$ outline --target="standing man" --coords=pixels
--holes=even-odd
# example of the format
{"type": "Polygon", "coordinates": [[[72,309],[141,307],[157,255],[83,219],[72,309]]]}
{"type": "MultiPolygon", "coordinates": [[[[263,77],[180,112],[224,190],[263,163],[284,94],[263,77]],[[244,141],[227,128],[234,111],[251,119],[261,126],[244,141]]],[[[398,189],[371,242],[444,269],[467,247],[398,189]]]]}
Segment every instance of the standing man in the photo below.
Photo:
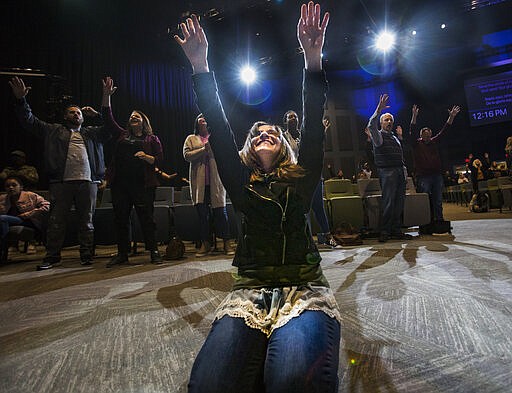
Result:
{"type": "Polygon", "coordinates": [[[50,204],[50,215],[47,233],[46,255],[42,264],[37,267],[38,271],[49,269],[61,261],[61,251],[66,232],[66,218],[73,204],[78,216],[78,238],[80,246],[80,257],[82,265],[91,265],[94,228],[92,222],[96,199],[97,187],[103,177],[105,169],[103,151],[103,143],[109,139],[110,135],[104,127],[82,127],[83,117],[80,107],[74,105],[68,106],[64,111],[63,124],[51,124],[38,119],[33,113],[25,98],[31,87],[26,87],[22,79],[14,76],[9,83],[17,100],[16,113],[23,127],[36,135],[44,138],[44,151],[46,171],[49,178],[50,204]]]}
{"type": "MultiPolygon", "coordinates": [[[[448,110],[449,116],[446,122],[438,133],[432,137],[432,131],[429,127],[424,127],[419,131],[420,139],[414,139],[413,148],[413,154],[416,176],[417,191],[423,193],[428,193],[433,213],[433,221],[443,221],[442,194],[442,190],[444,185],[441,159],[439,151],[439,142],[443,134],[452,124],[454,119],[460,111],[460,106],[453,106],[451,110],[448,110]]],[[[419,109],[418,105],[413,105],[412,112],[409,135],[414,135],[419,109]]]]}
{"type": "MultiPolygon", "coordinates": [[[[331,233],[323,199],[323,179],[321,178],[315,190],[312,200],[311,209],[320,227],[321,232],[317,234],[317,238],[318,244],[331,248],[337,248],[341,247],[336,241],[331,233]]],[[[299,151],[301,138],[301,133],[299,127],[299,122],[297,113],[293,110],[289,110],[284,114],[283,121],[286,128],[285,132],[283,134],[290,145],[297,159],[299,151]]],[[[324,118],[323,122],[325,132],[330,125],[329,120],[324,118]]],[[[311,219],[309,215],[308,218],[309,224],[311,229],[311,219]]]]}
{"type": "Polygon", "coordinates": [[[404,161],[402,145],[398,137],[392,132],[394,123],[394,118],[392,114],[388,113],[381,114],[383,110],[388,108],[389,94],[383,94],[380,97],[377,107],[368,124],[369,129],[374,151],[375,162],[378,172],[382,194],[381,203],[381,216],[379,242],[385,242],[391,239],[407,240],[412,238],[411,236],[402,232],[401,227],[405,198],[407,172],[404,161]],[[379,117],[380,128],[376,121],[379,117]]]}

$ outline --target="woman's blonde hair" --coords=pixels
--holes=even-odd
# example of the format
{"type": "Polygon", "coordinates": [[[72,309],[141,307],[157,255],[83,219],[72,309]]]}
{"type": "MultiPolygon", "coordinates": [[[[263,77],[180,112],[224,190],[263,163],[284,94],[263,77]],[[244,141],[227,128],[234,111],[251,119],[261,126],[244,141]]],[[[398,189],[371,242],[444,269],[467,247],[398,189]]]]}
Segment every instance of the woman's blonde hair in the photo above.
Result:
{"type": "Polygon", "coordinates": [[[267,175],[273,175],[282,179],[295,179],[305,176],[305,170],[297,164],[297,159],[290,145],[284,136],[282,130],[279,126],[260,121],[254,123],[249,131],[242,149],[239,153],[242,161],[245,165],[252,169],[250,181],[262,181],[267,175]],[[259,126],[270,125],[278,132],[278,138],[281,143],[281,147],[272,165],[274,170],[269,174],[264,171],[255,152],[251,139],[259,135],[259,126]]]}
{"type": "MultiPolygon", "coordinates": [[[[153,133],[151,125],[148,117],[142,111],[138,110],[133,110],[132,113],[134,112],[139,114],[142,118],[142,131],[144,135],[153,135],[153,133]]],[[[132,132],[132,128],[129,121],[126,127],[126,128],[130,133],[132,132]]]]}

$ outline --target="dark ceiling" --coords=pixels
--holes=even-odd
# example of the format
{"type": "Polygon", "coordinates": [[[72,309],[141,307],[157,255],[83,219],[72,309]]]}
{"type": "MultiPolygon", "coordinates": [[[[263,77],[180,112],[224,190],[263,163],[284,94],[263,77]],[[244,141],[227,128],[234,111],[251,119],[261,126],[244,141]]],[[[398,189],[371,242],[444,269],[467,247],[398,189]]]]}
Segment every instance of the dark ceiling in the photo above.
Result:
{"type": "MultiPolygon", "coordinates": [[[[482,35],[491,32],[511,28],[510,16],[512,12],[511,1],[491,1],[435,0],[420,2],[405,0],[360,0],[354,1],[327,0],[321,2],[323,9],[332,13],[325,48],[325,62],[332,69],[355,69],[368,57],[375,34],[385,28],[396,31],[398,36],[396,57],[407,56],[411,48],[437,53],[455,49],[459,52],[447,52],[462,55],[478,44],[482,35]],[[440,24],[445,23],[448,27],[441,31],[440,24]],[[410,35],[413,29],[418,31],[416,36],[410,35]]],[[[180,2],[175,8],[174,18],[181,19],[193,12],[201,16],[211,44],[213,61],[221,62],[227,58],[237,62],[246,61],[272,66],[276,69],[281,69],[297,56],[297,41],[295,37],[295,28],[302,2],[294,0],[212,1],[197,0],[180,2]]],[[[168,26],[170,35],[176,33],[177,22],[168,26]]]]}
{"type": "MultiPolygon", "coordinates": [[[[216,64],[248,62],[271,66],[275,70],[286,70],[291,61],[298,60],[295,32],[301,0],[190,0],[186,1],[138,0],[60,0],[46,1],[4,0],[0,7],[5,22],[0,27],[2,40],[6,46],[15,45],[17,37],[22,37],[17,45],[23,50],[33,43],[36,51],[48,45],[48,41],[90,40],[92,44],[98,40],[111,40],[116,51],[134,51],[134,55],[142,52],[146,58],[171,58],[173,62],[185,64],[180,48],[172,41],[172,35],[176,33],[179,22],[192,12],[201,15],[211,46],[211,59],[216,64]],[[30,43],[25,39],[31,37],[30,43]]],[[[399,38],[397,50],[393,55],[399,58],[407,55],[412,47],[430,54],[456,47],[463,51],[467,47],[478,45],[481,34],[511,28],[510,16],[512,12],[512,0],[432,0],[420,2],[408,0],[323,0],[322,9],[331,13],[325,48],[325,62],[332,69],[355,69],[369,54],[368,49],[376,33],[386,27],[397,32],[399,38]],[[414,28],[419,32],[414,38],[409,34],[414,28]],[[447,28],[441,32],[440,23],[447,23],[447,28]]],[[[2,67],[21,65],[8,63],[17,57],[15,53],[0,60],[2,67]]]]}

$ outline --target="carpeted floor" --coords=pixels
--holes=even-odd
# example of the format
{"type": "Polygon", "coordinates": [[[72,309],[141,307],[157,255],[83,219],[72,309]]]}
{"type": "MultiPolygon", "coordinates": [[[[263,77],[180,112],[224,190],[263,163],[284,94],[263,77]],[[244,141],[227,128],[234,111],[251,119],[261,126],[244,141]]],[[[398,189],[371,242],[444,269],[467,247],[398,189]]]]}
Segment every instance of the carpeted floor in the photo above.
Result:
{"type": "MultiPolygon", "coordinates": [[[[454,221],[452,235],[415,236],[412,241],[380,243],[367,239],[362,246],[322,252],[324,270],[338,301],[343,317],[339,392],[510,392],[512,384],[512,247],[510,240],[512,213],[493,213],[496,217],[454,221]]],[[[16,393],[123,392],[184,392],[192,363],[207,333],[216,307],[231,287],[231,261],[220,254],[195,259],[190,244],[185,259],[156,266],[147,263],[148,255],[135,257],[129,266],[107,269],[105,265],[113,251],[113,247],[100,247],[95,264],[89,268],[80,266],[76,250],[66,250],[63,265],[50,271],[36,272],[35,267],[42,255],[42,249],[37,256],[14,255],[15,262],[0,267],[0,391],[16,393]]],[[[447,219],[466,214],[465,209],[450,205],[444,209],[447,219]]]]}

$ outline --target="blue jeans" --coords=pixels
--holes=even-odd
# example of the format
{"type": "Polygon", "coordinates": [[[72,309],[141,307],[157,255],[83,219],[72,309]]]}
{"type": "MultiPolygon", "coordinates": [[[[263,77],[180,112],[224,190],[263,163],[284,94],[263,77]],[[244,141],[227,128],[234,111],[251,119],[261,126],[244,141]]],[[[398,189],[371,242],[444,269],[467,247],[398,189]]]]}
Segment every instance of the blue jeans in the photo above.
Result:
{"type": "MultiPolygon", "coordinates": [[[[318,184],[313,195],[311,208],[316,219],[321,229],[322,233],[329,233],[330,231],[328,220],[325,209],[323,198],[323,179],[321,179],[318,184]]],[[[311,229],[311,224],[309,214],[308,219],[310,227],[311,229]]]]}
{"type": "Polygon", "coordinates": [[[9,230],[9,227],[12,226],[18,225],[22,225],[23,221],[22,219],[16,216],[6,215],[0,215],[0,241],[2,241],[6,236],[9,230]]]}
{"type": "Polygon", "coordinates": [[[288,323],[274,331],[269,338],[259,330],[247,326],[242,318],[234,318],[227,316],[215,321],[209,334],[193,365],[189,385],[189,393],[201,392],[216,393],[276,393],[280,392],[309,393],[337,393],[338,378],[337,373],[339,360],[340,328],[339,322],[320,311],[304,311],[300,316],[292,319],[288,323]]]}
{"type": "Polygon", "coordinates": [[[432,207],[433,217],[434,220],[443,220],[442,195],[443,185],[443,179],[441,174],[433,174],[435,175],[421,176],[417,176],[417,191],[423,193],[428,193],[429,195],[430,203],[432,207]]]}
{"type": "Polygon", "coordinates": [[[406,185],[406,173],[404,167],[393,167],[389,168],[378,168],[380,185],[382,194],[381,201],[381,215],[380,230],[381,234],[387,234],[389,235],[401,233],[402,216],[404,208],[406,185]]]}
{"type": "Polygon", "coordinates": [[[24,220],[20,217],[8,215],[0,215],[0,252],[4,245],[4,240],[9,230],[9,226],[23,226],[32,228],[36,229],[32,222],[29,220],[24,220]]]}

